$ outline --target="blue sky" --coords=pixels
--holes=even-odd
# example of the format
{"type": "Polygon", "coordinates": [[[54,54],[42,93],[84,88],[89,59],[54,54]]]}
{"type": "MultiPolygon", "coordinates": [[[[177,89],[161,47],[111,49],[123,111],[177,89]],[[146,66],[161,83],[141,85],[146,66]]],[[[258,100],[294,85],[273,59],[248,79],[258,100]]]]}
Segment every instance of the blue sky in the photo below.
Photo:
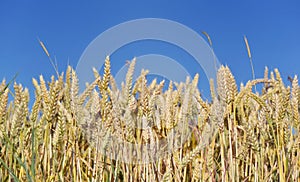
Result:
{"type": "MultiPolygon", "coordinates": [[[[37,40],[37,36],[44,42],[51,55],[57,59],[59,71],[64,71],[68,63],[75,68],[81,55],[90,42],[107,29],[126,21],[142,18],[162,18],[172,20],[183,24],[199,33],[203,31],[208,32],[213,42],[214,50],[220,62],[229,66],[238,82],[245,82],[252,78],[250,65],[243,38],[244,34],[248,38],[252,53],[255,72],[257,77],[262,77],[265,65],[271,69],[278,68],[287,84],[287,75],[300,74],[300,2],[294,1],[252,1],[245,2],[223,1],[164,1],[160,0],[142,1],[86,1],[85,3],[76,1],[40,1],[34,0],[30,1],[0,0],[0,78],[10,79],[17,73],[19,73],[17,81],[32,89],[32,77],[37,78],[42,73],[47,80],[55,72],[37,40]]],[[[125,64],[125,60],[144,54],[157,52],[177,59],[190,58],[183,52],[177,51],[171,46],[156,44],[150,41],[130,45],[116,53],[112,60],[112,69],[118,69],[125,64]],[[170,50],[165,52],[161,50],[170,50]]],[[[200,68],[194,68],[192,62],[184,65],[193,72],[200,72],[200,89],[205,91],[204,97],[209,97],[207,90],[207,81],[200,68]]]]}

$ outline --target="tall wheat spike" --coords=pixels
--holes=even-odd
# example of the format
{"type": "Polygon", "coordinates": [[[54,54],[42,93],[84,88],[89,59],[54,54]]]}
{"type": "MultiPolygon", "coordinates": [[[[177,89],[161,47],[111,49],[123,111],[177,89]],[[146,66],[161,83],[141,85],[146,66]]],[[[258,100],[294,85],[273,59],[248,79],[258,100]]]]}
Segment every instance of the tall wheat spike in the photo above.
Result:
{"type": "Polygon", "coordinates": [[[292,83],[292,93],[291,104],[292,108],[293,116],[294,127],[297,128],[298,128],[299,124],[299,101],[298,99],[299,95],[298,97],[299,89],[298,80],[297,76],[295,76],[292,83]]]}
{"type": "Polygon", "coordinates": [[[131,97],[132,88],[133,82],[132,84],[133,80],[132,80],[133,78],[134,70],[136,62],[136,59],[133,59],[130,64],[126,75],[126,80],[125,80],[126,82],[125,91],[124,95],[125,94],[126,103],[128,103],[131,97]]]}
{"type": "MultiPolygon", "coordinates": [[[[255,79],[255,74],[253,64],[251,52],[247,37],[245,36],[244,35],[244,40],[246,45],[248,56],[250,60],[251,67],[253,80],[255,79]]],[[[256,87],[255,90],[256,92],[256,87]]]]}
{"type": "MultiPolygon", "coordinates": [[[[7,120],[6,118],[7,110],[8,96],[9,90],[5,90],[0,96],[0,130],[2,135],[2,131],[3,133],[5,129],[4,125],[6,120],[7,120]]],[[[4,88],[5,82],[5,81],[4,79],[1,85],[1,88],[0,89],[4,88]]],[[[1,137],[3,136],[0,136],[0,138],[1,137]]]]}
{"type": "Polygon", "coordinates": [[[220,66],[222,67],[218,70],[217,79],[218,89],[217,87],[219,98],[220,96],[221,101],[228,104],[233,101],[234,101],[237,94],[237,86],[234,78],[231,72],[228,67],[220,66]]]}

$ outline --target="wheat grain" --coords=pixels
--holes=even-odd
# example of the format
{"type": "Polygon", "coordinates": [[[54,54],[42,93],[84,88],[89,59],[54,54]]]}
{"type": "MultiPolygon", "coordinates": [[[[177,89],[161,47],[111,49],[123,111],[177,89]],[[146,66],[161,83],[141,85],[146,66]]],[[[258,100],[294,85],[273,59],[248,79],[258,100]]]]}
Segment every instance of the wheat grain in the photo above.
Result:
{"type": "MultiPolygon", "coordinates": [[[[297,181],[299,176],[299,155],[300,137],[293,132],[299,132],[299,92],[298,77],[293,78],[292,88],[285,86],[278,70],[270,73],[270,79],[266,68],[264,78],[249,81],[244,87],[241,83],[240,93],[237,89],[236,82],[228,67],[222,66],[218,72],[217,90],[218,96],[212,96],[213,102],[208,102],[203,100],[197,86],[199,75],[195,76],[193,80],[188,77],[185,83],[170,82],[168,89],[163,89],[165,81],[159,83],[154,80],[148,86],[146,76],[149,71],[143,70],[134,85],[132,80],[133,66],[134,62],[131,62],[125,82],[120,91],[116,86],[110,72],[110,63],[106,60],[105,76],[101,77],[99,73],[94,70],[95,78],[94,82],[88,84],[83,94],[79,95],[78,85],[79,81],[75,72],[71,67],[67,68],[64,81],[64,73],[57,77],[52,77],[48,85],[41,75],[39,84],[34,78],[33,83],[35,90],[35,98],[30,112],[28,111],[29,91],[18,84],[14,83],[14,98],[10,102],[8,89],[0,94],[0,159],[6,162],[8,168],[21,180],[26,181],[26,170],[16,157],[20,158],[30,170],[29,174],[34,175],[36,181],[43,179],[50,181],[107,181],[111,180],[120,181],[218,181],[297,181]],[[134,154],[128,145],[124,146],[128,151],[116,145],[114,137],[136,144],[148,144],[150,149],[134,154]],[[164,157],[156,157],[162,147],[169,147],[173,152],[164,157]],[[259,83],[265,84],[261,94],[251,92],[252,88],[259,83]],[[142,159],[153,160],[153,163],[136,165],[137,159],[142,159]],[[166,145],[161,143],[160,139],[165,139],[170,142],[166,145]],[[186,132],[191,134],[189,140],[184,140],[186,132]],[[122,156],[126,158],[127,162],[122,162],[122,156]],[[106,151],[113,151],[110,156],[106,151]],[[142,127],[137,129],[138,123],[142,127]],[[128,161],[134,162],[129,165],[128,161]]],[[[8,172],[1,161],[0,180],[13,181],[8,172]]],[[[0,85],[0,90],[6,85],[4,80],[0,85]]]]}

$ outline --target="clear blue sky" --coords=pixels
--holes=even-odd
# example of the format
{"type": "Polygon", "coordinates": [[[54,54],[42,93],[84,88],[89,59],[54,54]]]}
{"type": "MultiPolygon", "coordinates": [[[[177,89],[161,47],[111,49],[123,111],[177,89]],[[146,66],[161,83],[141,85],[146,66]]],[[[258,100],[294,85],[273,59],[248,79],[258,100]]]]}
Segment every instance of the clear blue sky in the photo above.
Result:
{"type": "MultiPolygon", "coordinates": [[[[300,1],[250,1],[246,2],[228,1],[165,1],[161,0],[141,1],[57,1],[39,1],[35,0],[29,1],[0,0],[0,78],[10,79],[18,72],[17,82],[20,82],[27,87],[32,88],[31,78],[43,74],[48,81],[50,76],[55,73],[47,57],[38,43],[37,36],[44,42],[52,57],[56,57],[60,71],[64,71],[68,63],[75,68],[83,51],[96,36],[115,25],[127,21],[140,18],[160,18],[169,19],[184,24],[200,34],[202,30],[208,32],[212,39],[215,53],[222,64],[229,65],[238,82],[245,82],[252,78],[250,65],[243,38],[245,34],[248,38],[253,57],[254,67],[257,77],[262,77],[265,65],[271,69],[279,68],[284,79],[287,80],[287,75],[300,74],[300,1]]],[[[155,45],[147,44],[140,49],[128,48],[118,53],[125,59],[112,60],[113,69],[118,69],[128,59],[142,54],[155,52],[155,45]]],[[[204,88],[207,82],[200,71],[200,80],[204,88]]],[[[169,50],[168,55],[173,53],[169,50]]]]}

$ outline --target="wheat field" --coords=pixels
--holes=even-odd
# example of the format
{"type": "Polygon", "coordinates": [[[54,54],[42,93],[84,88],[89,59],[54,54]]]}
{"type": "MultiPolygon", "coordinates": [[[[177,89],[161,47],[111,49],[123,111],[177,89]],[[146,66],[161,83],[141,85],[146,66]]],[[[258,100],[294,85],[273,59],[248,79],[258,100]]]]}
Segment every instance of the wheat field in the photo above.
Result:
{"type": "Polygon", "coordinates": [[[148,70],[143,70],[135,82],[133,76],[136,60],[131,60],[123,85],[119,90],[110,71],[110,58],[106,57],[103,76],[94,70],[95,81],[86,85],[85,91],[79,94],[79,82],[75,70],[68,66],[66,73],[51,77],[51,81],[46,82],[43,76],[33,80],[35,91],[35,98],[29,98],[29,91],[20,84],[14,82],[12,91],[7,87],[7,83],[4,79],[0,86],[0,181],[188,181],[300,181],[300,164],[299,105],[300,97],[298,80],[296,75],[292,80],[291,86],[286,86],[283,81],[278,70],[270,71],[266,68],[264,78],[250,80],[244,85],[238,86],[228,66],[221,66],[217,73],[217,86],[211,80],[210,85],[212,102],[203,100],[197,86],[199,75],[189,78],[183,83],[170,82],[166,90],[164,81],[158,83],[155,79],[148,84],[147,77],[148,70]],[[105,155],[105,151],[113,149],[111,138],[105,136],[106,132],[131,144],[149,144],[150,148],[149,156],[160,149],[159,141],[166,139],[180,143],[170,145],[172,151],[162,157],[156,158],[145,163],[139,163],[132,157],[117,153],[112,158],[109,154],[105,155]],[[173,129],[179,126],[185,126],[190,135],[186,140],[183,139],[184,133],[174,135],[173,129]],[[263,86],[261,90],[256,93],[252,90],[258,84],[263,86]],[[29,108],[29,99],[34,100],[33,106],[29,108]],[[124,162],[125,157],[129,157],[132,162],[124,162]],[[13,94],[13,100],[9,101],[9,94],[13,94]]]}

